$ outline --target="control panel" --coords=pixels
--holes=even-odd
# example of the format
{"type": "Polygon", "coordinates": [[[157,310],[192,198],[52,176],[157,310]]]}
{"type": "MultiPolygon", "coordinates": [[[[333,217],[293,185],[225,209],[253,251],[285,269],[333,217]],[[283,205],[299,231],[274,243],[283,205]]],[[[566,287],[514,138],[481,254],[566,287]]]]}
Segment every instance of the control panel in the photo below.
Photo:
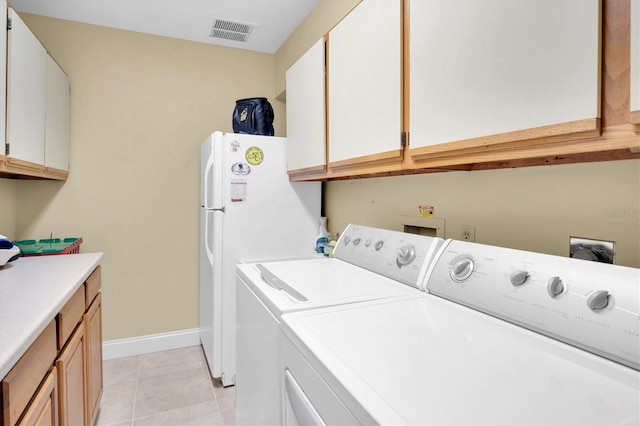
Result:
{"type": "Polygon", "coordinates": [[[640,369],[640,269],[530,252],[453,240],[447,240],[441,248],[437,260],[430,270],[426,287],[428,292],[484,312],[608,358],[636,369],[640,369]]]}
{"type": "Polygon", "coordinates": [[[440,238],[413,234],[370,227],[354,224],[350,224],[341,235],[334,250],[334,257],[412,286],[417,287],[419,283],[423,283],[427,268],[432,261],[439,247],[443,244],[444,240],[440,238]]]}

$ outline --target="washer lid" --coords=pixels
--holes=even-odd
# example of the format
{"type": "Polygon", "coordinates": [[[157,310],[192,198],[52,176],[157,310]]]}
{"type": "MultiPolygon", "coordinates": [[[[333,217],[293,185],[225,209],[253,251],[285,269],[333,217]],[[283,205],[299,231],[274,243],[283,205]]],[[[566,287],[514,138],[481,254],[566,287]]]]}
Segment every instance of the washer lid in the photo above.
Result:
{"type": "Polygon", "coordinates": [[[504,321],[432,295],[425,295],[403,300],[390,299],[286,315],[282,317],[285,332],[317,371],[331,371],[324,379],[354,414],[366,410],[379,424],[637,424],[640,419],[640,372],[504,321]]]}
{"type": "Polygon", "coordinates": [[[285,312],[328,306],[401,295],[421,294],[421,291],[397,281],[335,258],[318,257],[314,259],[293,260],[239,264],[236,270],[238,275],[277,317],[285,312]],[[286,287],[290,287],[303,298],[298,297],[290,292],[279,290],[262,279],[262,273],[258,265],[269,273],[274,275],[286,287]]]}

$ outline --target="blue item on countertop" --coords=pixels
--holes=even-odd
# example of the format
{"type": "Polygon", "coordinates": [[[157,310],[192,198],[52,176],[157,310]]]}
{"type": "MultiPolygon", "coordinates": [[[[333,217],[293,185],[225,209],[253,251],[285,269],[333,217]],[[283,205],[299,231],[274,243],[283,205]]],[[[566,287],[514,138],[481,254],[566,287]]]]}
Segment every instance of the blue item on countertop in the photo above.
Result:
{"type": "Polygon", "coordinates": [[[21,253],[20,248],[4,236],[1,236],[0,241],[0,267],[1,267],[10,262],[14,261],[20,257],[21,253]]]}
{"type": "Polygon", "coordinates": [[[0,249],[11,249],[14,245],[12,242],[7,239],[0,238],[0,249]]]}

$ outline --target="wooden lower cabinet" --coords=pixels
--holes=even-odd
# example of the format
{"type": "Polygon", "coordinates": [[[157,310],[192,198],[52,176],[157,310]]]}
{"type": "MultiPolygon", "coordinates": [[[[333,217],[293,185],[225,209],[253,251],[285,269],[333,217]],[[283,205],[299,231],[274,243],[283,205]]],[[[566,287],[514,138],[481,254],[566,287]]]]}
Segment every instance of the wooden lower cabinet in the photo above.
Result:
{"type": "Polygon", "coordinates": [[[60,422],[63,425],[85,425],[89,424],[89,419],[86,396],[87,392],[87,372],[86,339],[84,326],[81,323],[76,329],[60,354],[56,362],[56,367],[58,375],[59,392],[60,422]]]}
{"type": "Polygon", "coordinates": [[[58,388],[57,371],[53,367],[46,377],[43,383],[38,391],[35,395],[29,407],[20,420],[18,424],[27,426],[53,426],[59,424],[58,393],[58,388]]]}
{"type": "Polygon", "coordinates": [[[2,399],[1,412],[2,425],[12,426],[18,423],[25,413],[30,410],[30,402],[41,386],[43,380],[52,368],[57,355],[56,344],[56,321],[51,321],[3,380],[0,395],[2,399]]]}
{"type": "Polygon", "coordinates": [[[89,426],[95,424],[103,388],[102,363],[102,326],[101,269],[99,265],[74,294],[0,383],[0,422],[2,426],[27,425],[52,425],[89,426]]]}
{"type": "Polygon", "coordinates": [[[95,423],[98,411],[99,404],[103,389],[102,360],[102,328],[101,295],[99,292],[84,315],[84,320],[87,361],[87,395],[88,413],[91,424],[95,423]]]}

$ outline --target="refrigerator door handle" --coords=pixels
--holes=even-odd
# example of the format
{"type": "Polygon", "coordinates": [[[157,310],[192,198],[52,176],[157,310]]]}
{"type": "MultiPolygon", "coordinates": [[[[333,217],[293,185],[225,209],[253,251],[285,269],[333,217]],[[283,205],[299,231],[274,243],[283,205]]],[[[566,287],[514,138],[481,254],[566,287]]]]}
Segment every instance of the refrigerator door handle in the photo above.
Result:
{"type": "Polygon", "coordinates": [[[222,208],[213,208],[208,210],[215,211],[219,211],[223,213],[225,213],[225,207],[220,207],[222,208]]]}
{"type": "Polygon", "coordinates": [[[210,177],[212,173],[213,169],[213,158],[214,157],[210,156],[205,167],[204,182],[203,181],[204,189],[204,200],[203,200],[205,209],[210,207],[209,196],[209,187],[210,177]]]}
{"type": "Polygon", "coordinates": [[[214,261],[213,257],[213,253],[210,246],[209,245],[209,238],[208,238],[210,230],[209,229],[209,218],[205,216],[204,223],[205,227],[204,232],[204,244],[207,257],[207,258],[212,268],[213,266],[214,261]]]}

